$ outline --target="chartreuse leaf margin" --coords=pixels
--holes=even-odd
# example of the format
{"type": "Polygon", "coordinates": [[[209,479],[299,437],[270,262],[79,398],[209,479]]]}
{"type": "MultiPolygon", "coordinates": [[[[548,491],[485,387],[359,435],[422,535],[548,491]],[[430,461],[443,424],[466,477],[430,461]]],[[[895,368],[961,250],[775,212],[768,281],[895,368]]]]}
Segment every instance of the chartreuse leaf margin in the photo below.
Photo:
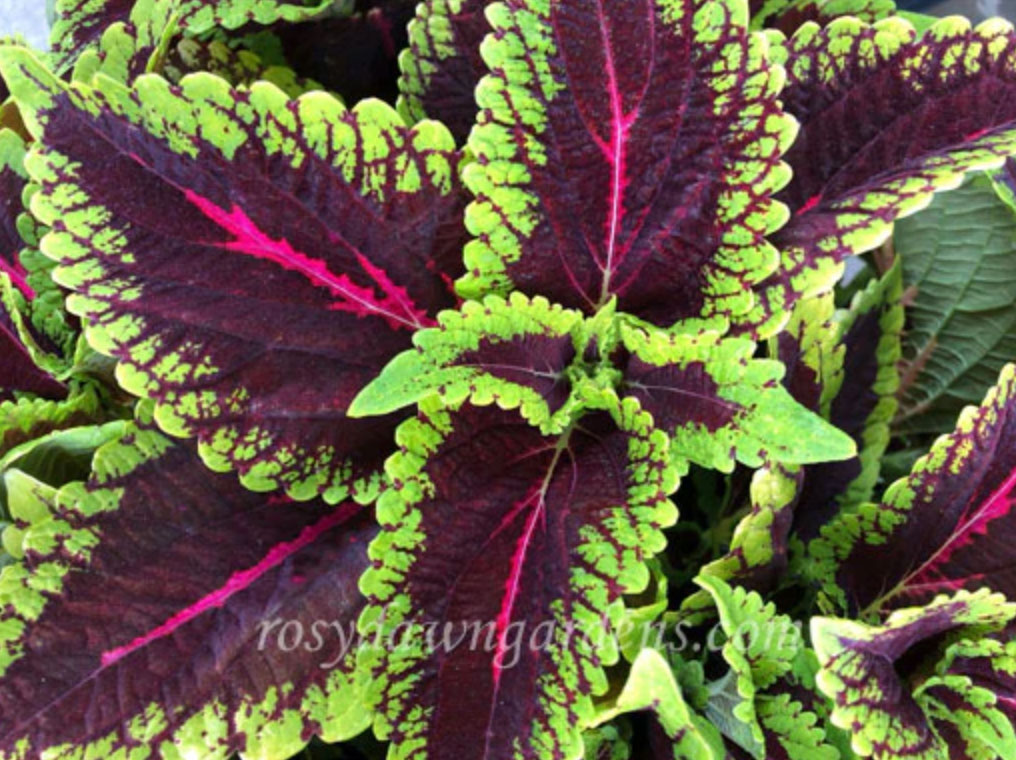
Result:
{"type": "Polygon", "coordinates": [[[324,493],[333,503],[350,494],[370,500],[395,422],[346,423],[345,407],[365,381],[408,344],[414,328],[433,323],[427,312],[454,302],[438,271],[425,268],[428,257],[443,263],[454,252],[458,202],[454,196],[456,155],[448,131],[432,121],[405,128],[393,110],[379,101],[365,101],[350,111],[324,92],[300,97],[293,116],[286,95],[266,82],[242,92],[203,72],[184,79],[178,89],[156,76],[142,76],[129,88],[99,74],[92,84],[59,82],[26,50],[2,48],[0,69],[18,97],[28,125],[41,142],[26,161],[41,189],[32,196],[33,212],[53,229],[41,240],[42,251],[59,263],[54,279],[74,292],[68,308],[85,319],[89,340],[98,351],[117,358],[119,383],[135,394],[157,400],[156,417],[163,429],[177,436],[198,436],[204,460],[216,470],[238,469],[246,486],[263,492],[282,486],[300,500],[324,493]],[[302,182],[301,165],[328,182],[336,201],[292,191],[293,211],[319,232],[302,242],[266,229],[282,223],[271,206],[275,184],[302,182]],[[174,203],[175,224],[167,228],[165,207],[156,216],[138,217],[118,188],[126,175],[174,203]],[[230,289],[244,282],[238,296],[253,299],[261,326],[222,311],[202,294],[207,286],[230,289]],[[217,286],[192,278],[199,265],[167,279],[167,268],[200,255],[220,258],[223,267],[240,267],[217,286]],[[250,196],[231,199],[225,174],[208,174],[213,165],[221,171],[256,171],[231,187],[246,187],[250,196]],[[291,300],[297,292],[318,303],[318,326],[293,311],[291,300]],[[365,254],[362,249],[380,219],[391,242],[365,254]],[[311,391],[327,379],[338,380],[339,388],[314,402],[311,391]],[[370,342],[352,327],[377,320],[370,342]],[[157,290],[168,306],[157,315],[148,309],[157,290]],[[361,204],[359,215],[339,214],[340,202],[361,204]],[[149,141],[142,155],[130,141],[137,130],[149,141]],[[191,297],[185,315],[169,303],[191,297]],[[284,297],[274,281],[281,277],[292,290],[284,297]],[[289,180],[257,174],[257,164],[289,180]],[[287,137],[292,128],[302,133],[297,141],[287,137]],[[193,231],[190,239],[178,235],[180,228],[193,231]],[[341,339],[355,344],[335,351],[341,339]],[[75,140],[78,129],[93,138],[75,140]]]}

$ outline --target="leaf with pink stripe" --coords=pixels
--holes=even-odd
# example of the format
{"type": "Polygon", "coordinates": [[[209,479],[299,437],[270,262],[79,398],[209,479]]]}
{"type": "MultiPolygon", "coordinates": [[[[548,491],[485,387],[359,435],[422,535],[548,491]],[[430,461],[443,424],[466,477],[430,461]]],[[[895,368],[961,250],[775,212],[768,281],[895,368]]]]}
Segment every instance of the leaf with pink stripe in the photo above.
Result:
{"type": "Polygon", "coordinates": [[[376,731],[394,743],[389,757],[437,760],[580,757],[580,729],[593,715],[592,696],[603,694],[608,686],[603,667],[618,660],[616,642],[605,631],[622,614],[621,594],[643,591],[650,579],[644,562],[665,545],[661,529],[675,522],[676,510],[666,497],[677,481],[667,463],[665,439],[632,399],[581,418],[560,435],[544,435],[515,411],[465,405],[445,411],[432,398],[421,403],[421,418],[404,423],[398,433],[403,452],[389,459],[388,471],[396,487],[380,496],[377,515],[383,529],[369,551],[375,563],[360,582],[369,604],[360,622],[362,634],[387,645],[365,649],[363,661],[374,677],[370,701],[377,709],[376,731]]]}
{"type": "Polygon", "coordinates": [[[23,164],[25,146],[20,136],[7,128],[0,128],[0,273],[6,275],[17,289],[27,298],[33,298],[34,292],[27,280],[28,274],[20,260],[20,253],[25,244],[18,229],[18,218],[25,210],[21,199],[28,179],[23,164]]]}
{"type": "Polygon", "coordinates": [[[0,401],[12,400],[14,392],[25,392],[51,399],[63,398],[66,394],[66,388],[35,363],[30,347],[26,345],[21,334],[27,332],[31,338],[49,345],[45,337],[31,329],[28,301],[37,295],[29,280],[31,275],[23,264],[21,254],[26,246],[19,229],[19,219],[25,212],[22,197],[28,180],[23,164],[25,147],[21,137],[9,129],[0,128],[0,358],[0,401]]]}
{"type": "Polygon", "coordinates": [[[1008,365],[980,407],[968,407],[960,416],[955,432],[938,440],[929,454],[916,463],[911,474],[888,488],[880,503],[863,506],[857,513],[844,516],[827,526],[813,548],[821,562],[819,575],[829,582],[827,590],[852,609],[870,610],[924,603],[938,594],[961,589],[989,588],[1016,599],[1016,570],[1012,562],[1012,537],[1016,527],[1016,365],[1008,365]],[[833,583],[844,589],[837,594],[833,583]]]}
{"type": "Polygon", "coordinates": [[[174,86],[155,76],[140,77],[131,88],[103,79],[101,91],[80,83],[67,86],[52,77],[28,51],[9,47],[0,53],[0,64],[39,142],[27,162],[40,189],[33,208],[52,229],[41,245],[59,264],[54,277],[73,292],[68,307],[89,320],[88,336],[95,349],[119,359],[118,378],[129,391],[158,401],[157,421],[170,434],[198,437],[204,459],[216,470],[237,469],[246,485],[258,491],[283,486],[300,499],[323,493],[334,503],[352,491],[369,493],[403,413],[365,420],[349,420],[344,411],[362,387],[410,343],[415,329],[433,325],[437,312],[456,303],[450,284],[461,271],[462,202],[456,177],[458,158],[450,133],[432,121],[407,128],[392,109],[379,101],[364,101],[351,111],[321,91],[292,100],[268,82],[237,91],[215,76],[197,73],[174,86]]]}
{"type": "Polygon", "coordinates": [[[69,756],[108,757],[129,751],[131,758],[244,756],[284,760],[299,751],[314,733],[337,742],[364,730],[370,718],[362,707],[362,683],[355,665],[355,621],[363,603],[355,583],[367,564],[366,546],[377,531],[370,511],[351,503],[332,508],[319,500],[303,504],[249,492],[229,476],[208,472],[189,444],[175,444],[144,424],[97,451],[90,481],[65,486],[50,499],[19,502],[20,491],[9,494],[23,561],[5,568],[0,578],[0,755],[7,760],[69,756]]]}
{"type": "Polygon", "coordinates": [[[774,271],[779,254],[764,238],[786,221],[786,209],[771,196],[791,179],[780,157],[794,137],[794,125],[778,104],[783,74],[767,62],[765,38],[748,33],[747,4],[733,0],[576,0],[572,2],[509,1],[491,5],[486,15],[493,28],[480,50],[490,71],[477,87],[478,121],[468,141],[478,160],[465,169],[464,179],[477,198],[466,213],[472,240],[465,250],[467,274],[458,287],[467,298],[517,289],[591,314],[616,297],[618,309],[662,326],[700,315],[736,318],[753,308],[752,286],[774,271]]]}
{"type": "Polygon", "coordinates": [[[793,180],[776,196],[792,211],[790,221],[771,238],[781,251],[782,265],[758,290],[759,302],[746,324],[757,334],[769,335],[778,330],[796,299],[828,290],[842,274],[845,258],[879,247],[892,233],[892,222],[927,207],[935,193],[957,188],[966,172],[998,167],[1016,148],[1016,35],[1010,22],[995,18],[972,28],[969,21],[954,15],[940,20],[921,36],[909,22],[895,16],[870,25],[852,17],[840,18],[823,27],[807,22],[785,44],[774,48],[774,58],[785,65],[788,78],[783,96],[784,108],[800,122],[800,133],[785,158],[793,170],[793,180]]]}

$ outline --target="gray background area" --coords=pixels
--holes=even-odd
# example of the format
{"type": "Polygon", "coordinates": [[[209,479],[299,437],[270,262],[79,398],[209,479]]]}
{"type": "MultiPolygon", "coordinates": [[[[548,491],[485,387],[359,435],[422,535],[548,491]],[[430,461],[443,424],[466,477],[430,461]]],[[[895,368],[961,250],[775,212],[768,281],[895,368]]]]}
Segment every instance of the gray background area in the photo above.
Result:
{"type": "Polygon", "coordinates": [[[46,0],[0,0],[0,36],[18,33],[24,36],[30,44],[36,47],[44,47],[48,36],[48,26],[46,22],[46,0]]]}
{"type": "MultiPolygon", "coordinates": [[[[0,0],[0,36],[18,33],[22,35],[34,46],[41,47],[45,45],[48,34],[48,27],[46,21],[46,0],[0,0]]],[[[897,0],[897,4],[903,9],[919,11],[938,15],[961,14],[976,20],[999,15],[1016,20],[1016,0],[897,0]]]]}

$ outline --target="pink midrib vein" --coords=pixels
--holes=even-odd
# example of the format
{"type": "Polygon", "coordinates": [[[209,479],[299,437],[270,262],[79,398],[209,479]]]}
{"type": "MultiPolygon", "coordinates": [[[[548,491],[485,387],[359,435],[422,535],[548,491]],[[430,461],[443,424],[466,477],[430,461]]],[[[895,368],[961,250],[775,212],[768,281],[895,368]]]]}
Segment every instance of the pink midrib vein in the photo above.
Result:
{"type": "Polygon", "coordinates": [[[27,282],[25,272],[15,265],[0,257],[0,271],[8,275],[12,282],[23,294],[26,298],[31,299],[35,297],[35,291],[31,288],[27,282]]]}
{"type": "Polygon", "coordinates": [[[334,275],[324,263],[295,250],[287,240],[272,240],[236,205],[228,212],[192,190],[184,189],[184,196],[208,218],[235,238],[232,242],[215,244],[224,249],[234,251],[272,262],[286,269],[299,272],[314,284],[324,287],[346,302],[339,301],[331,308],[360,314],[375,313],[386,318],[393,327],[407,327],[411,329],[434,326],[435,322],[414,305],[407,292],[393,283],[384,271],[370,262],[362,253],[356,252],[356,258],[362,269],[377,285],[385,297],[378,299],[370,289],[357,286],[347,275],[334,275]]]}
{"type": "Polygon", "coordinates": [[[503,671],[502,663],[507,649],[507,636],[521,584],[521,579],[527,554],[540,519],[546,517],[546,494],[563,452],[567,450],[568,433],[563,433],[543,480],[529,492],[523,500],[514,506],[498,527],[498,533],[508,527],[527,506],[530,510],[510,561],[509,573],[496,622],[497,641],[492,664],[493,687],[490,699],[490,710],[483,758],[489,757],[491,732],[489,726],[494,717],[503,671]]]}
{"type": "Polygon", "coordinates": [[[929,576],[935,569],[948,562],[954,552],[966,544],[965,539],[970,535],[986,531],[988,523],[1005,516],[1013,508],[1016,497],[1013,492],[1016,487],[1016,469],[1014,469],[1005,480],[991,495],[980,509],[960,526],[939,549],[901,584],[901,588],[909,587],[913,584],[921,585],[934,582],[929,576]]]}
{"type": "Polygon", "coordinates": [[[295,539],[277,544],[254,566],[232,574],[225,584],[172,616],[158,626],[136,638],[127,644],[104,652],[101,657],[101,665],[106,668],[137,650],[171,634],[182,626],[210,610],[224,606],[235,594],[249,587],[266,573],[311,544],[332,528],[349,519],[350,509],[338,509],[315,523],[304,528],[295,539]]]}
{"type": "Polygon", "coordinates": [[[623,112],[623,106],[612,49],[602,5],[598,5],[599,24],[605,59],[605,72],[607,76],[611,113],[611,131],[610,146],[605,146],[597,139],[611,166],[611,180],[606,261],[603,267],[603,275],[599,306],[605,305],[611,295],[611,279],[614,272],[620,223],[624,213],[623,201],[626,184],[627,141],[630,129],[638,113],[626,116],[623,112]]]}

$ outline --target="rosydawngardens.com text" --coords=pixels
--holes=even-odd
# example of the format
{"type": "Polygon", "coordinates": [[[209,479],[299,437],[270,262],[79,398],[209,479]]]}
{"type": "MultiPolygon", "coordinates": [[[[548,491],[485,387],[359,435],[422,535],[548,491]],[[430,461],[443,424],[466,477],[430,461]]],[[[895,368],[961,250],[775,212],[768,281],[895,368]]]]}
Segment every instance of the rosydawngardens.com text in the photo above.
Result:
{"type": "Polygon", "coordinates": [[[318,667],[329,669],[342,666],[364,648],[373,647],[392,653],[407,652],[424,656],[455,651],[464,648],[491,653],[499,670],[516,666],[527,652],[573,651],[591,654],[615,651],[622,645],[682,654],[720,651],[728,640],[739,637],[757,651],[784,648],[800,635],[800,624],[781,619],[768,623],[746,621],[728,635],[718,624],[703,628],[684,621],[637,624],[625,619],[611,625],[601,623],[584,626],[550,619],[534,625],[526,621],[464,621],[426,622],[405,621],[385,626],[383,614],[371,624],[358,626],[355,621],[302,620],[277,617],[259,622],[258,651],[274,649],[282,653],[306,652],[319,654],[324,658],[318,667]]]}

